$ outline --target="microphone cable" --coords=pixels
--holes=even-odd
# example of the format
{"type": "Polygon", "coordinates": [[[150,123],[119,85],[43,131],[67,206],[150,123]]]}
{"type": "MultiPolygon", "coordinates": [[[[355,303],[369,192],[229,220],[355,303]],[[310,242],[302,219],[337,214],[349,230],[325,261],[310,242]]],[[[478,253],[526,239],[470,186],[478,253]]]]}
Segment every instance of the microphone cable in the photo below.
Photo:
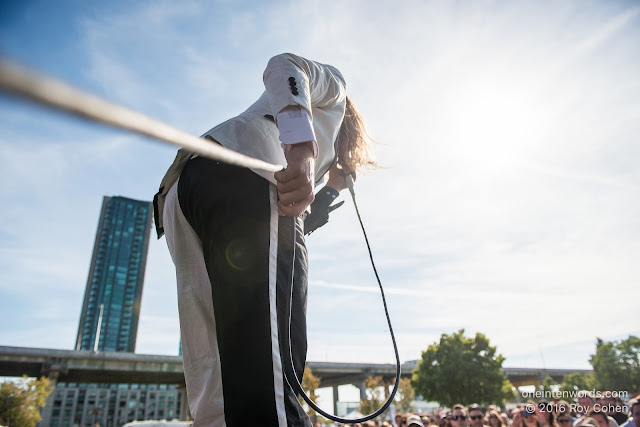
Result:
{"type": "MultiPolygon", "coordinates": [[[[389,397],[383,406],[373,413],[357,419],[348,419],[339,417],[328,413],[317,406],[306,393],[301,386],[300,381],[295,373],[291,348],[291,338],[290,334],[291,322],[291,304],[293,292],[294,279],[293,268],[296,262],[292,263],[291,274],[291,288],[285,306],[286,313],[288,313],[288,325],[284,328],[285,335],[283,340],[284,350],[285,378],[287,382],[297,394],[301,396],[305,401],[314,411],[328,419],[336,422],[348,424],[360,423],[371,420],[385,412],[392,402],[398,389],[401,372],[401,367],[397,345],[390,318],[384,292],[379,275],[376,268],[370,245],[356,201],[352,175],[346,175],[347,182],[352,198],[358,219],[362,229],[372,267],[380,289],[385,314],[394,349],[396,364],[396,377],[394,387],[389,397]]],[[[295,260],[295,249],[296,229],[294,225],[293,258],[295,260]]]]}

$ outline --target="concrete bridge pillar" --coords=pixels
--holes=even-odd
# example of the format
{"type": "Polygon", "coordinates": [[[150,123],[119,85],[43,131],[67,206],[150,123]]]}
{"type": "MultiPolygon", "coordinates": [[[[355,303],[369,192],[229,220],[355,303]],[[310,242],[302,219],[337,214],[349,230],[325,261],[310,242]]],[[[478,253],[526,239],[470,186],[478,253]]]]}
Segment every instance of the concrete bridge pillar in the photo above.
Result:
{"type": "Polygon", "coordinates": [[[353,384],[359,389],[360,393],[360,400],[362,400],[367,399],[366,388],[366,383],[364,379],[363,381],[358,384],[353,384]]]}
{"type": "Polygon", "coordinates": [[[339,400],[339,394],[338,387],[339,386],[335,385],[333,386],[332,387],[332,398],[333,404],[332,406],[333,410],[333,414],[337,414],[337,404],[339,400]]]}
{"type": "Polygon", "coordinates": [[[51,423],[51,418],[54,402],[55,388],[56,388],[60,372],[59,369],[52,368],[42,372],[43,376],[45,376],[49,379],[50,383],[53,387],[52,393],[47,397],[45,406],[42,410],[41,415],[42,419],[39,424],[41,426],[49,426],[51,423]]]}
{"type": "Polygon", "coordinates": [[[180,403],[179,414],[180,412],[179,419],[181,421],[187,421],[191,420],[189,409],[187,396],[186,389],[186,385],[178,385],[176,389],[180,391],[180,403]]]}
{"type": "Polygon", "coordinates": [[[388,400],[390,396],[390,386],[393,384],[388,380],[384,380],[383,382],[384,394],[385,400],[388,400]]]}

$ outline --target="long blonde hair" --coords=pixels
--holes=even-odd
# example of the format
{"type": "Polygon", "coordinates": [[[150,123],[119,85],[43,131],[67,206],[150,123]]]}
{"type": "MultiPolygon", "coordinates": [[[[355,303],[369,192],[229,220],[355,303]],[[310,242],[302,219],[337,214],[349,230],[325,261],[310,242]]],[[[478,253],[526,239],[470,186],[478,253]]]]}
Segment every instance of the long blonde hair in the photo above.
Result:
{"type": "Polygon", "coordinates": [[[368,132],[365,120],[359,112],[349,97],[347,95],[345,114],[342,124],[339,131],[337,140],[338,152],[338,166],[348,173],[354,172],[364,169],[370,169],[379,168],[380,166],[376,161],[371,145],[373,141],[368,132]]]}

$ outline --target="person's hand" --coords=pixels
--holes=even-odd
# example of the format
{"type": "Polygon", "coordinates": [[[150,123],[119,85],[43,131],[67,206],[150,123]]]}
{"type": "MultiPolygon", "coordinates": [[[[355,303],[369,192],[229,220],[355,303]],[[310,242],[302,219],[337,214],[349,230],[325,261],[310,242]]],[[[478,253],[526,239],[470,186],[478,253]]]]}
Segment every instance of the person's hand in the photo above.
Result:
{"type": "Polygon", "coordinates": [[[346,175],[351,174],[354,180],[356,179],[355,172],[348,173],[343,169],[336,165],[329,171],[329,177],[327,181],[326,185],[338,191],[340,191],[347,188],[346,175]]]}
{"type": "Polygon", "coordinates": [[[274,176],[277,182],[277,188],[279,197],[278,206],[278,211],[281,216],[297,216],[303,213],[307,207],[313,202],[314,198],[315,166],[315,160],[313,154],[313,141],[291,145],[285,152],[285,156],[288,164],[286,169],[275,173],[274,176]]]}
{"type": "Polygon", "coordinates": [[[522,421],[522,416],[521,411],[517,411],[514,415],[513,417],[512,424],[514,426],[519,426],[522,421]]]}

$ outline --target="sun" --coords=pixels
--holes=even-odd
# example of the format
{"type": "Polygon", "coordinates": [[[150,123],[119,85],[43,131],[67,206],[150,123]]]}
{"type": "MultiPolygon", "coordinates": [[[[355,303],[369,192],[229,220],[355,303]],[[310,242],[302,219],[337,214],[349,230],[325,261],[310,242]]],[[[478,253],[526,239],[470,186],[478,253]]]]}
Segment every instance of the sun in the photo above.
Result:
{"type": "Polygon", "coordinates": [[[458,81],[451,94],[453,106],[453,116],[449,123],[452,141],[458,151],[458,156],[472,167],[498,171],[513,167],[525,159],[534,146],[539,134],[540,113],[534,104],[535,95],[532,88],[516,76],[510,76],[503,73],[487,73],[481,74],[473,74],[463,81],[458,81]]]}

